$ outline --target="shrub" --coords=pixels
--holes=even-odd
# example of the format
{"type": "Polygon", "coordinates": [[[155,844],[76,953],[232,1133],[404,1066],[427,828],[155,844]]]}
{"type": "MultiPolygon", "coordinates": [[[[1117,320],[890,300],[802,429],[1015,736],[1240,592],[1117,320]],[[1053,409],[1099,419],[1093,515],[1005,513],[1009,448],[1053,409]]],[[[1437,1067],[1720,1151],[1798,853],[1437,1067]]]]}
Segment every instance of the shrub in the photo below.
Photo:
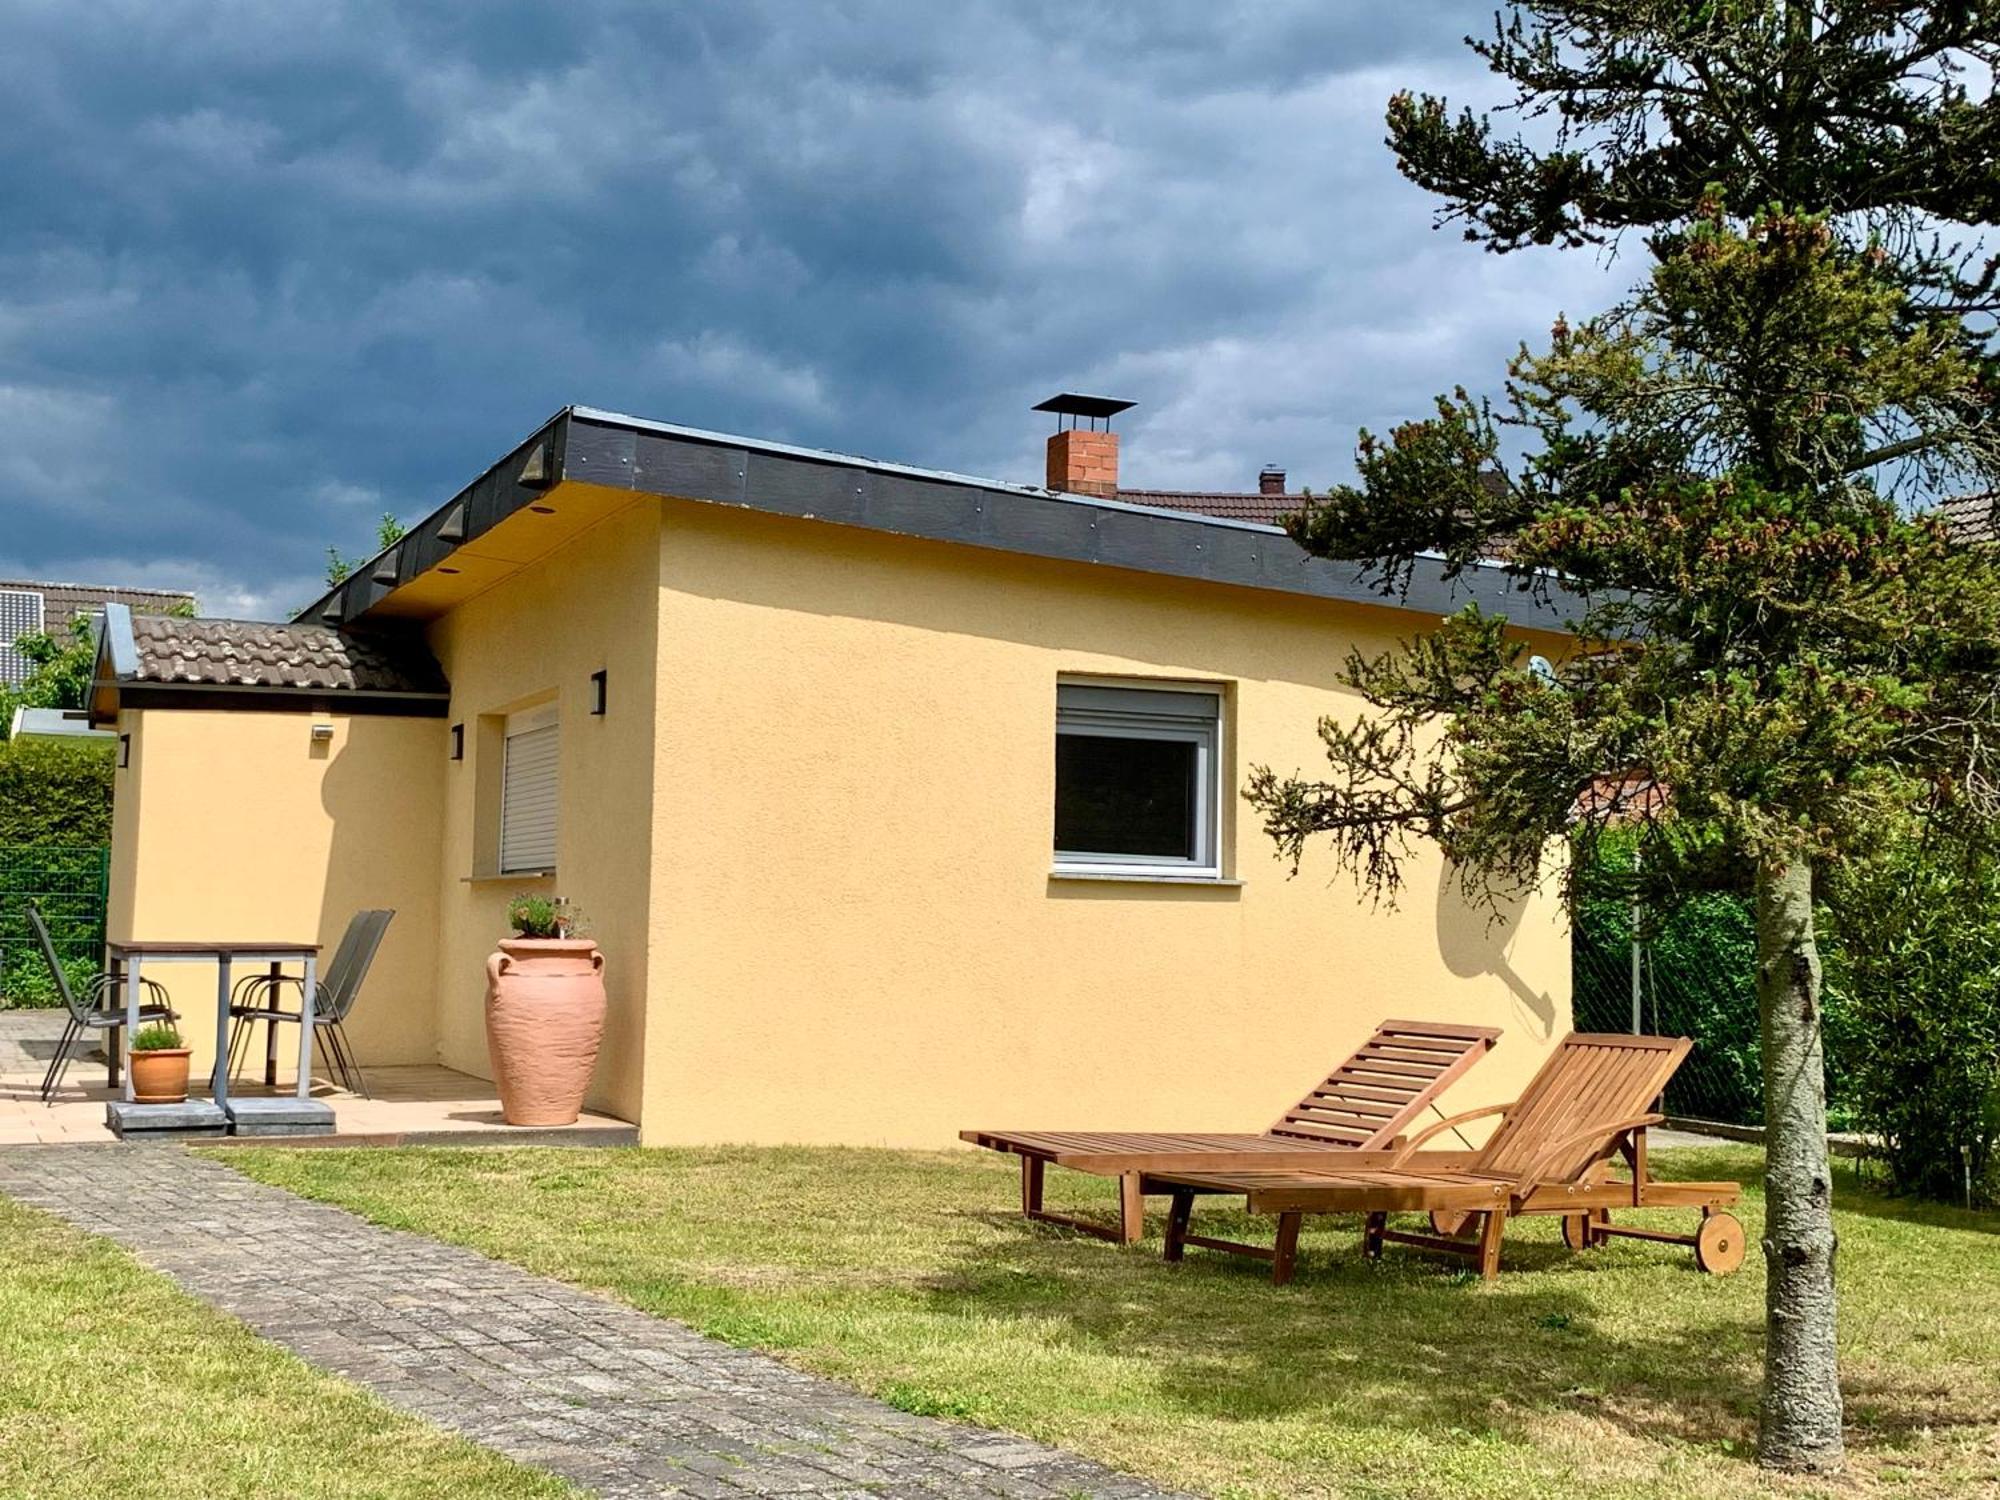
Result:
{"type": "Polygon", "coordinates": [[[1829,956],[1830,989],[1846,1002],[1829,1016],[1829,1031],[1850,1061],[1860,1125],[1875,1138],[1894,1190],[1944,1201],[2000,1201],[2000,955],[2000,856],[1981,846],[1903,850],[1878,866],[1843,873],[1834,892],[1836,941],[1829,956]]]}
{"type": "Polygon", "coordinates": [[[103,848],[0,847],[0,1007],[36,1008],[60,1006],[61,1000],[27,920],[27,907],[32,903],[40,909],[57,952],[74,986],[82,986],[95,974],[103,928],[107,854],[103,848]]]}
{"type": "MultiPolygon", "coordinates": [[[[60,1008],[64,1002],[39,950],[30,945],[10,941],[0,956],[0,1008],[33,1009],[60,1008]]],[[[97,972],[97,963],[89,956],[63,956],[62,963],[72,991],[81,999],[87,997],[87,987],[97,972]]]]}

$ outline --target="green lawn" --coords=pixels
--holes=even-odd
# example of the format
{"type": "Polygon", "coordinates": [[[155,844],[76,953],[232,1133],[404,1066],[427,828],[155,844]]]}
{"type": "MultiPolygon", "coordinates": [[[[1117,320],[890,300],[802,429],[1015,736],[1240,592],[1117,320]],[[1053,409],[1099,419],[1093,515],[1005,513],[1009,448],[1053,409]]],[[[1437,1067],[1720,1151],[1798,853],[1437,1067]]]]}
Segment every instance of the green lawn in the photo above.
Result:
{"type": "MultiPolygon", "coordinates": [[[[851,1382],[905,1407],[1031,1434],[1168,1482],[1223,1496],[1717,1496],[1820,1491],[1764,1478],[1750,1461],[1759,1374],[1762,1274],[1756,1259],[1728,1280],[1699,1275],[1687,1250],[1625,1241],[1582,1257],[1561,1250],[1553,1220],[1531,1220],[1508,1237],[1509,1271],[1493,1286],[1394,1246],[1378,1266],[1361,1261],[1352,1224],[1326,1220],[1308,1234],[1298,1282],[1274,1290],[1254,1264],[1193,1251],[1180,1269],[1161,1264],[1156,1236],[1134,1251],[1025,1224],[1007,1211],[1017,1191],[1008,1163],[982,1153],[921,1154],[852,1150],[230,1150],[217,1157],[268,1181],[579,1283],[851,1382]]],[[[1844,1351],[1855,1469],[1862,1488],[1905,1495],[1996,1492],[2000,1469],[2000,1216],[1908,1207],[1868,1193],[1846,1172],[1839,1183],[1844,1351]]],[[[1756,1178],[1755,1151],[1655,1152],[1666,1175],[1756,1178]]],[[[1051,1197],[1110,1206],[1104,1183],[1052,1173],[1051,1197]]],[[[1270,1234],[1214,1199],[1197,1214],[1237,1234],[1270,1234]]],[[[1754,1240],[1762,1214],[1754,1193],[1742,1212],[1754,1240]]]]}
{"type": "Polygon", "coordinates": [[[97,1500],[104,1496],[196,1497],[482,1497],[558,1497],[576,1493],[566,1485],[391,1410],[357,1387],[319,1372],[191,1298],[114,1246],[0,1196],[0,1495],[38,1500],[97,1500]]]}

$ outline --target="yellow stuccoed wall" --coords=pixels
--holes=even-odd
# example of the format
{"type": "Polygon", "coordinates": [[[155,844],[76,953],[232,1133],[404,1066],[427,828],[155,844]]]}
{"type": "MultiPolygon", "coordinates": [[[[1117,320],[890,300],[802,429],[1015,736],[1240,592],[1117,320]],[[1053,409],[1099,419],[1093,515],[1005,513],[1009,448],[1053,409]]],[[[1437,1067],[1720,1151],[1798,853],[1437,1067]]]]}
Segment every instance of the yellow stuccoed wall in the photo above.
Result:
{"type": "Polygon", "coordinates": [[[452,686],[451,722],[465,724],[465,760],[445,764],[435,979],[439,998],[437,1060],[481,1077],[491,1075],[484,1030],[484,959],[506,932],[508,899],[522,890],[564,896],[577,904],[606,955],[607,1029],[587,1106],[627,1119],[638,1117],[646,1024],[647,938],[653,889],[652,853],[659,511],[656,501],[641,499],[455,609],[431,626],[430,643],[452,686]],[[551,696],[559,706],[558,871],[553,879],[475,878],[480,758],[497,748],[478,732],[480,715],[499,715],[551,696]],[[590,675],[607,672],[608,713],[590,715],[590,675]]]}
{"type": "MultiPolygon", "coordinates": [[[[317,936],[329,960],[354,910],[386,905],[397,911],[347,1029],[363,1065],[435,1062],[436,1011],[434,954],[444,724],[435,719],[280,712],[126,710],[117,727],[130,738],[129,764],[115,774],[113,850],[108,932],[113,939],[305,941],[317,936]],[[314,723],[331,724],[331,741],[312,741],[314,723]]],[[[176,963],[146,969],[170,988],[197,1078],[207,1078],[214,1056],[216,976],[213,966],[176,963]]],[[[280,1077],[294,1078],[298,1031],[280,1027],[280,1077]]],[[[261,1077],[263,1032],[257,1029],[255,1062],[241,1076],[261,1077]]]]}
{"type": "MultiPolygon", "coordinates": [[[[428,637],[454,688],[448,719],[161,710],[124,713],[133,764],[117,778],[111,933],[155,937],[338,937],[353,909],[378,902],[400,912],[352,1026],[363,1063],[438,1062],[484,1077],[483,968],[513,892],[532,888],[578,901],[606,954],[611,1016],[589,1105],[639,1122],[646,1142],[837,1142],[941,1147],[963,1127],[1260,1128],[1387,1015],[1475,1021],[1505,1028],[1503,1044],[1453,1092],[1457,1108],[1511,1097],[1569,1023],[1568,940],[1554,900],[1540,897],[1496,919],[1464,906],[1421,850],[1397,910],[1370,908],[1320,850],[1292,880],[1237,797],[1227,799],[1224,887],[1067,882],[1049,878],[1056,680],[1064,672],[1166,678],[1226,686],[1226,774],[1237,789],[1254,763],[1310,770],[1321,763],[1315,720],[1359,709],[1337,682],[1348,648],[1382,646],[1422,625],[1420,617],[936,544],[742,510],[640,498],[432,622],[428,637]],[[476,879],[483,719],[553,697],[561,723],[558,875],[476,879]],[[608,673],[609,713],[589,715],[589,677],[608,673]],[[451,723],[466,725],[466,759],[447,759],[451,723]],[[314,721],[334,723],[330,745],[310,742],[314,721]]],[[[213,973],[176,967],[168,979],[206,1071],[213,973]]]]}
{"type": "Polygon", "coordinates": [[[1350,646],[1378,647],[1421,626],[1420,616],[1028,559],[753,513],[666,502],[661,536],[652,961],[642,1135],[647,1143],[746,1141],[946,1146],[962,1127],[1261,1129],[1387,1015],[1479,1022],[1505,1028],[1502,1044],[1452,1094],[1457,1108],[1510,1098],[1569,1024],[1569,945],[1555,900],[1540,897],[1494,921],[1444,887],[1436,857],[1418,853],[1398,910],[1370,909],[1321,852],[1292,880],[1237,797],[1223,839],[1232,888],[1052,881],[1053,725],[1058,674],[1103,672],[1227,684],[1226,772],[1236,788],[1259,761],[1286,771],[1323,765],[1315,721],[1359,707],[1336,681],[1350,646]]]}

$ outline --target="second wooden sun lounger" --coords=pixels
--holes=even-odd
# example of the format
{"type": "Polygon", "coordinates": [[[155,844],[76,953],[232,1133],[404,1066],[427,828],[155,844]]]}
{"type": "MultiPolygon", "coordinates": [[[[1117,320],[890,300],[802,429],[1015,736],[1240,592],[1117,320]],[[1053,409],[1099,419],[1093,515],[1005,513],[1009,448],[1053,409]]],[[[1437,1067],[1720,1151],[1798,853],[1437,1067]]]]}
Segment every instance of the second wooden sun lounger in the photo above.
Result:
{"type": "Polygon", "coordinates": [[[1137,1243],[1143,1232],[1144,1178],[1151,1173],[1242,1165],[1274,1168],[1323,1166],[1332,1156],[1346,1165],[1384,1166],[1403,1132],[1432,1106],[1439,1094],[1490,1050],[1500,1034],[1497,1028],[1402,1020],[1383,1021],[1369,1040],[1262,1134],[1069,1131],[962,1131],[963,1141],[1021,1157],[1022,1212],[1026,1217],[1125,1243],[1137,1243]],[[1048,1165],[1120,1179],[1120,1224],[1118,1230],[1043,1209],[1044,1173],[1048,1165]]]}
{"type": "Polygon", "coordinates": [[[1141,1189],[1171,1194],[1166,1258],[1178,1262],[1187,1244],[1269,1259],[1277,1284],[1290,1279],[1301,1215],[1351,1213],[1363,1216],[1363,1253],[1373,1259],[1389,1241],[1471,1258],[1487,1280],[1497,1275],[1505,1222],[1523,1213],[1562,1215],[1564,1240],[1574,1249],[1590,1248],[1615,1235],[1693,1246],[1701,1269],[1723,1275],[1739,1267],[1745,1250],[1742,1225],[1724,1210],[1741,1196],[1737,1182],[1657,1182],[1648,1172],[1646,1130],[1662,1118],[1651,1109],[1692,1044],[1688,1039],[1606,1034],[1572,1034],[1560,1044],[1516,1103],[1452,1117],[1417,1135],[1381,1169],[1351,1170],[1346,1165],[1271,1169],[1257,1164],[1149,1174],[1141,1189]],[[1279,1217],[1274,1250],[1189,1233],[1193,1197],[1214,1193],[1244,1194],[1250,1211],[1279,1217]],[[1491,1139],[1477,1153],[1421,1151],[1423,1142],[1452,1127],[1495,1112],[1503,1116],[1491,1139]],[[1701,1220],[1693,1233],[1611,1224],[1613,1209],[1680,1208],[1699,1210],[1701,1220]],[[1388,1215],[1401,1212],[1429,1213],[1432,1234],[1388,1229],[1388,1215]],[[1624,1181],[1610,1176],[1611,1163],[1621,1156],[1629,1172],[1624,1181]]]}

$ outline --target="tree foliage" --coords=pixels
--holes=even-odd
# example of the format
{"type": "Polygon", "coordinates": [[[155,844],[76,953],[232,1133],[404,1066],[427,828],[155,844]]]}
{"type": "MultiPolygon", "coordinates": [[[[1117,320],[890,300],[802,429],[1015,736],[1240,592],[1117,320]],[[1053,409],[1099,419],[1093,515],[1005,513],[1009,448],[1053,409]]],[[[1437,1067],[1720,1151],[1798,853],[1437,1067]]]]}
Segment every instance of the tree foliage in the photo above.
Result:
{"type": "Polygon", "coordinates": [[[1554,123],[1552,147],[1494,134],[1491,120],[1432,96],[1399,94],[1388,107],[1389,140],[1407,177],[1446,201],[1440,217],[1464,223],[1466,235],[1502,252],[1531,245],[1601,245],[1622,231],[1676,223],[1711,186],[1734,205],[1778,203],[1910,227],[1924,220],[1983,225],[2000,219],[2000,184],[1991,167],[2000,150],[2000,109],[1982,82],[2000,62],[2000,17],[1982,0],[1929,3],[1868,0],[1530,0],[1517,4],[1473,50],[1514,87],[1513,109],[1554,123]]]}
{"type": "Polygon", "coordinates": [[[1520,587],[1566,598],[1582,645],[1544,671],[1502,618],[1469,610],[1401,650],[1350,662],[1348,676],[1380,713],[1322,727],[1334,779],[1308,782],[1257,771],[1249,795],[1291,857],[1326,833],[1378,889],[1393,890],[1412,834],[1435,840],[1473,881],[1520,886],[1540,879],[1547,839],[1570,830],[1588,853],[1602,831],[1638,825],[1647,895],[1658,902],[1723,882],[1747,883],[1756,865],[1878,853],[1915,816],[1946,803],[2000,817],[2000,574],[1990,553],[1955,545],[1935,519],[1906,517],[1866,479],[1848,475],[1845,436],[1888,403],[1951,402],[1982,378],[1966,360],[1911,348],[1899,287],[1869,256],[1850,253],[1818,219],[1775,212],[1734,223],[1711,196],[1690,230],[1663,243],[1652,278],[1625,307],[1576,327],[1558,322],[1546,351],[1512,363],[1503,416],[1462,394],[1441,400],[1433,417],[1360,442],[1360,484],[1336,490],[1291,520],[1292,534],[1313,552],[1357,558],[1391,588],[1437,552],[1451,573],[1502,550],[1520,587]],[[1735,315],[1752,285],[1806,329],[1765,407],[1746,405],[1737,373],[1769,331],[1735,315]],[[1530,435],[1530,458],[1510,468],[1502,449],[1503,423],[1530,435]]]}
{"type": "Polygon", "coordinates": [[[81,709],[85,706],[96,653],[95,637],[90,616],[78,614],[66,635],[38,632],[21,635],[14,643],[16,651],[30,663],[28,674],[19,685],[0,684],[0,740],[7,738],[15,708],[81,709]]]}
{"type": "MultiPolygon", "coordinates": [[[[336,586],[346,580],[367,559],[347,557],[335,546],[329,545],[326,550],[325,580],[328,587],[336,586]]],[[[380,552],[392,546],[407,533],[407,527],[390,512],[383,512],[378,519],[376,530],[376,551],[380,552]]]]}

